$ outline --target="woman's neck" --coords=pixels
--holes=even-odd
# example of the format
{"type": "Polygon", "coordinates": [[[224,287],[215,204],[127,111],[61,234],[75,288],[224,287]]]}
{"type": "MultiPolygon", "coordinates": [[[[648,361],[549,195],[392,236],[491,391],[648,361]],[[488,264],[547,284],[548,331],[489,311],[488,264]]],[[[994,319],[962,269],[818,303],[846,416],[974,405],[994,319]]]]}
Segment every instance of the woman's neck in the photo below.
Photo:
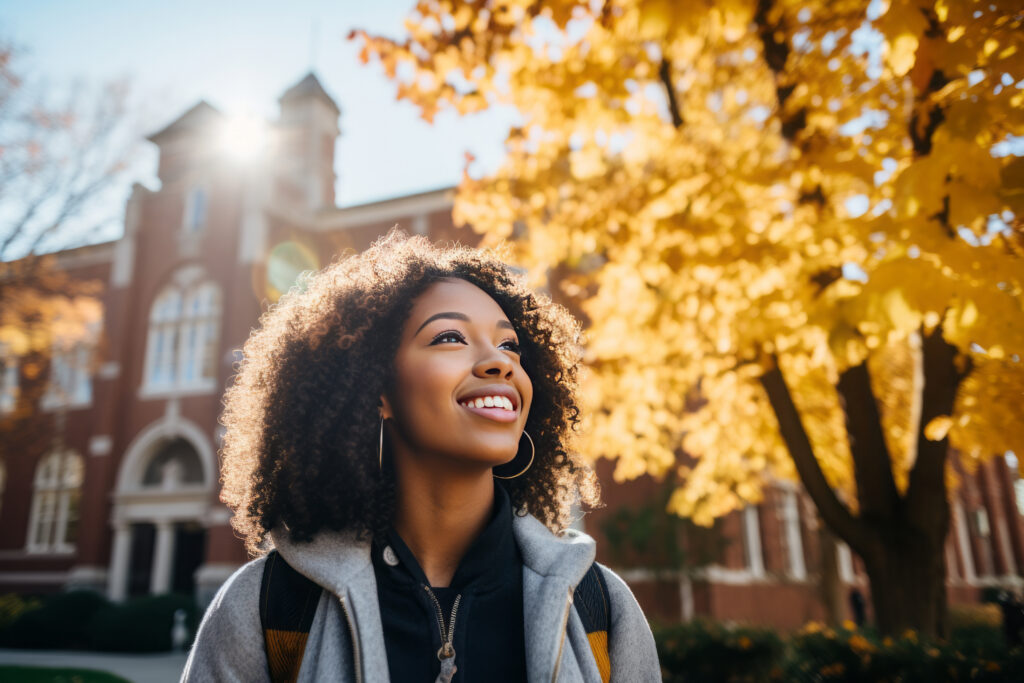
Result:
{"type": "Polygon", "coordinates": [[[491,516],[494,502],[494,481],[489,469],[456,475],[451,472],[427,471],[406,460],[399,468],[395,529],[417,559],[431,586],[444,587],[449,585],[460,562],[472,543],[485,528],[491,516]]]}

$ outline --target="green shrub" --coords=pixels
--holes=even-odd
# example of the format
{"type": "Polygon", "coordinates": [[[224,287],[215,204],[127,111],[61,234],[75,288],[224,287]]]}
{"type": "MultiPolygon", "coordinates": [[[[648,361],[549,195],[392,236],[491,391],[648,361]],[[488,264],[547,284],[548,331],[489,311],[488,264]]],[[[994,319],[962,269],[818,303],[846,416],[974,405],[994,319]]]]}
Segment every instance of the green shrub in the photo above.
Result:
{"type": "Polygon", "coordinates": [[[779,676],[778,664],[782,651],[782,640],[772,630],[746,627],[731,628],[711,622],[696,621],[654,629],[664,681],[672,683],[706,683],[718,682],[741,683],[774,680],[779,676]]]}
{"type": "Polygon", "coordinates": [[[95,613],[111,604],[106,598],[96,592],[81,590],[51,595],[40,607],[21,613],[4,632],[3,644],[8,647],[42,649],[85,649],[89,643],[88,625],[95,613]]]}
{"type": "Polygon", "coordinates": [[[1024,650],[1008,651],[996,631],[990,628],[986,633],[976,626],[949,641],[921,641],[913,631],[908,631],[899,638],[880,638],[872,632],[844,628],[832,629],[816,624],[810,624],[789,639],[784,669],[785,679],[789,681],[824,682],[834,683],[868,681],[911,683],[931,683],[935,681],[992,681],[1024,680],[1024,650]]]}
{"type": "Polygon", "coordinates": [[[994,683],[998,681],[1024,681],[1024,648],[1007,649],[999,626],[995,626],[989,609],[966,611],[950,621],[955,626],[950,641],[922,641],[912,630],[897,638],[883,638],[870,629],[859,630],[850,621],[835,630],[813,622],[784,640],[770,630],[753,628],[731,628],[711,622],[699,621],[654,629],[664,680],[673,683],[747,682],[790,681],[798,683],[888,682],[893,683],[931,683],[935,681],[994,683]]]}
{"type": "Polygon", "coordinates": [[[24,613],[38,608],[44,603],[41,599],[33,597],[28,597],[13,593],[9,594],[0,595],[0,633],[9,626],[19,617],[24,613]]]}
{"type": "Polygon", "coordinates": [[[98,650],[124,652],[148,652],[169,651],[172,647],[171,633],[174,622],[174,613],[179,609],[184,609],[187,615],[186,622],[190,639],[194,637],[199,616],[199,609],[192,598],[169,594],[136,598],[121,604],[112,604],[97,612],[89,625],[92,647],[98,650]]]}
{"type": "Polygon", "coordinates": [[[66,668],[52,668],[0,665],[0,681],[16,681],[20,683],[131,683],[125,679],[113,674],[88,669],[66,668]]]}

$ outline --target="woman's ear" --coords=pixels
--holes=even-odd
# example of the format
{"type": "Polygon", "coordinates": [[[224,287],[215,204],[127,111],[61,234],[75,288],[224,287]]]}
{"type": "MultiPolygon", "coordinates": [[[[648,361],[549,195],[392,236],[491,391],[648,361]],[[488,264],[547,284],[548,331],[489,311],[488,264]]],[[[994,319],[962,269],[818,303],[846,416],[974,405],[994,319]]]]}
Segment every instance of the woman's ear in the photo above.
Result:
{"type": "Polygon", "coordinates": [[[386,397],[382,395],[379,400],[378,407],[380,417],[386,420],[394,418],[394,414],[391,408],[390,403],[386,397]]]}

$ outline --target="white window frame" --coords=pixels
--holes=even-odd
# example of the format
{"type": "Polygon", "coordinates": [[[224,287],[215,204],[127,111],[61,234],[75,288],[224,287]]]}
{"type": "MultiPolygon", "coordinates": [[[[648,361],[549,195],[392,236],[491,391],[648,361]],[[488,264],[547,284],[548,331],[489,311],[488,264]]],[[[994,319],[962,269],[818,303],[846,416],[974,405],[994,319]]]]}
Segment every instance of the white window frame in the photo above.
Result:
{"type": "Polygon", "coordinates": [[[18,358],[4,345],[0,344],[0,383],[0,414],[6,414],[14,411],[16,407],[20,389],[20,378],[18,358]]]}
{"type": "Polygon", "coordinates": [[[780,491],[782,498],[779,508],[779,514],[783,527],[783,541],[786,553],[786,572],[789,577],[796,580],[806,580],[807,573],[803,547],[797,492],[793,486],[784,486],[780,491]]]}
{"type": "Polygon", "coordinates": [[[41,409],[52,410],[59,408],[79,408],[89,406],[92,401],[92,363],[95,344],[94,340],[99,326],[93,326],[88,337],[70,344],[57,340],[52,347],[50,362],[49,379],[46,391],[41,400],[41,409]]]}
{"type": "Polygon", "coordinates": [[[144,369],[144,386],[153,389],[171,389],[176,383],[176,366],[177,346],[182,303],[182,293],[175,287],[166,287],[155,299],[150,312],[146,357],[144,369]]]}
{"type": "Polygon", "coordinates": [[[37,463],[33,484],[33,492],[26,547],[28,553],[74,553],[77,538],[69,540],[68,533],[71,524],[80,522],[80,501],[85,461],[80,455],[72,451],[50,452],[37,463]]]}
{"type": "Polygon", "coordinates": [[[187,288],[168,286],[157,296],[151,309],[143,383],[140,393],[143,398],[159,395],[189,393],[209,393],[216,389],[217,354],[222,313],[220,287],[208,280],[187,288]]]}
{"type": "Polygon", "coordinates": [[[190,235],[202,232],[208,223],[209,203],[209,194],[202,184],[190,187],[185,197],[182,227],[183,232],[190,235]]]}
{"type": "Polygon", "coordinates": [[[1021,477],[1019,471],[1019,462],[1016,454],[1012,451],[1007,451],[1003,456],[1010,474],[1011,482],[1011,491],[1014,498],[1015,508],[1020,515],[1024,515],[1024,478],[1021,477]]]}
{"type": "Polygon", "coordinates": [[[758,506],[750,504],[742,510],[744,549],[746,567],[754,578],[764,577],[766,573],[762,548],[759,512],[758,506]]]}

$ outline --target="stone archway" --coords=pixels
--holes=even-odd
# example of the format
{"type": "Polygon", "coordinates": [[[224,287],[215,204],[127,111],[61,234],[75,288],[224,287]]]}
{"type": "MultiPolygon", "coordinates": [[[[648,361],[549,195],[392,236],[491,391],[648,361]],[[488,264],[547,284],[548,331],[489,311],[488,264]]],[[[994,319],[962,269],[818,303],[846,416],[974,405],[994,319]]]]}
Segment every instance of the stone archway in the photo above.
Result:
{"type": "Polygon", "coordinates": [[[212,504],[216,479],[213,446],[197,426],[179,418],[160,420],[143,430],[128,448],[119,471],[112,518],[114,536],[107,592],[112,599],[119,600],[136,595],[178,592],[195,595],[195,576],[205,558],[206,524],[212,504]]]}

